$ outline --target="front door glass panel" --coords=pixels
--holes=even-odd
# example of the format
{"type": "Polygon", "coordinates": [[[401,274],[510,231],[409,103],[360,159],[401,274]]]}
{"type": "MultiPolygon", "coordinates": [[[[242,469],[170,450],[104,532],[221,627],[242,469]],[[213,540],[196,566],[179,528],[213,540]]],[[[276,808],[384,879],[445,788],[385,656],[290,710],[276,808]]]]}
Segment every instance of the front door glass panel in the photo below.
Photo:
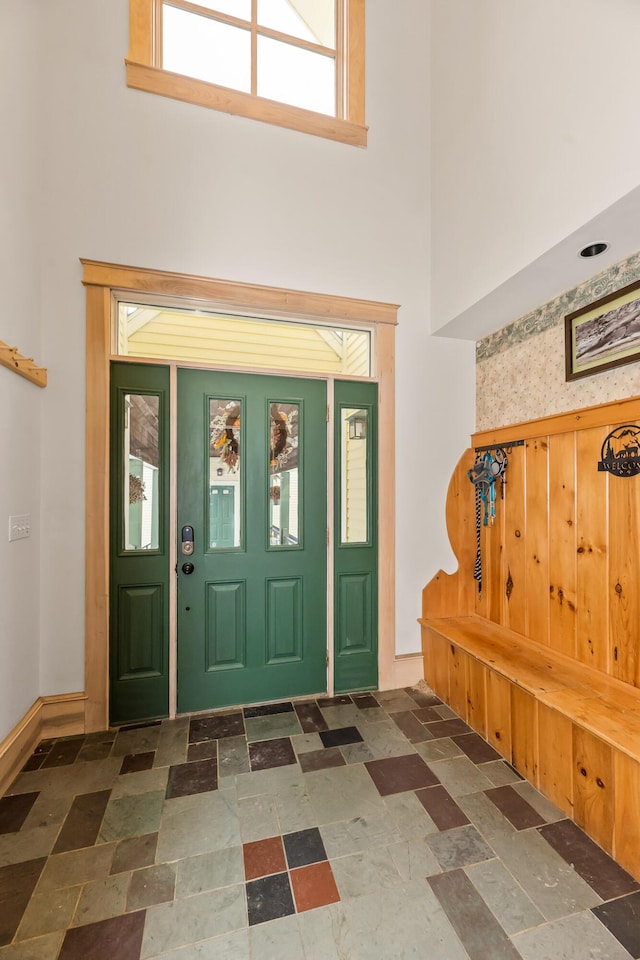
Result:
{"type": "Polygon", "coordinates": [[[127,393],[124,397],[123,464],[124,472],[123,523],[125,552],[157,550],[159,546],[159,472],[160,457],[159,434],[159,396],[155,395],[127,393]]]}
{"type": "Polygon", "coordinates": [[[215,550],[241,547],[241,486],[242,482],[241,441],[242,401],[231,399],[211,398],[209,402],[208,509],[209,518],[208,522],[209,550],[215,550]]]}
{"type": "Polygon", "coordinates": [[[269,405],[269,531],[268,543],[270,547],[295,547],[301,544],[300,513],[302,506],[302,486],[300,479],[301,450],[300,445],[300,404],[271,401],[269,405]]]}
{"type": "Polygon", "coordinates": [[[368,481],[367,474],[368,458],[367,451],[368,409],[342,408],[341,413],[341,544],[367,543],[369,539],[368,522],[368,481]]]}

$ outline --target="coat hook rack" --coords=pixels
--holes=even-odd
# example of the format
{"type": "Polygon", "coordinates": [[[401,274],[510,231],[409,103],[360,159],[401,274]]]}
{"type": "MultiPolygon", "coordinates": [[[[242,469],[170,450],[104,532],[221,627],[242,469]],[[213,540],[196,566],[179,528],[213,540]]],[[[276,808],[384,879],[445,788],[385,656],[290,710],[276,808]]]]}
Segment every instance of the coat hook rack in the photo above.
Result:
{"type": "Polygon", "coordinates": [[[26,357],[19,353],[16,347],[11,347],[0,339],[0,364],[6,367],[40,387],[46,387],[47,383],[47,369],[36,364],[32,358],[26,357]]]}
{"type": "Polygon", "coordinates": [[[525,441],[523,440],[517,440],[515,441],[510,441],[497,444],[496,443],[488,445],[477,447],[474,448],[474,452],[478,453],[495,450],[499,448],[506,449],[510,453],[511,448],[524,445],[525,441]]]}

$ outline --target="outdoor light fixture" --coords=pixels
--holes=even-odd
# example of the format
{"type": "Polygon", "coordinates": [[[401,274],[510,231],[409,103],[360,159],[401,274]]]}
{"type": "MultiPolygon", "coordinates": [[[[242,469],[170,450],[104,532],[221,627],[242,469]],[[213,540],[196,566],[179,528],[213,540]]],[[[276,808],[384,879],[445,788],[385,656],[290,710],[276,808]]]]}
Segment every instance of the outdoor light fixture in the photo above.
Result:
{"type": "Polygon", "coordinates": [[[350,440],[358,440],[366,438],[366,424],[367,416],[366,411],[358,411],[347,418],[349,424],[348,435],[350,440]]]}

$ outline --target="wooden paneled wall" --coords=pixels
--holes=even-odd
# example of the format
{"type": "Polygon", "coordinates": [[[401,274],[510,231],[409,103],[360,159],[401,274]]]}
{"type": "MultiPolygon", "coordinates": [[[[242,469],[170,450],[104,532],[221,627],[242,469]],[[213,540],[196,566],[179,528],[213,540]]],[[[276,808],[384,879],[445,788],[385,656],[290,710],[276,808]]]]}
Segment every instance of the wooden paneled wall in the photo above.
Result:
{"type": "Polygon", "coordinates": [[[480,595],[472,586],[468,534],[469,516],[474,510],[472,484],[465,492],[463,481],[469,458],[462,460],[454,477],[464,501],[461,516],[449,527],[454,548],[461,563],[455,591],[464,598],[474,589],[474,608],[467,610],[464,603],[447,611],[434,604],[422,616],[459,615],[471,611],[636,687],[640,687],[640,477],[621,478],[597,470],[606,434],[619,425],[640,423],[640,398],[628,400],[474,435],[472,445],[504,444],[509,455],[504,501],[497,497],[495,525],[482,528],[483,589],[480,595]],[[456,532],[466,523],[462,553],[456,549],[456,532]],[[525,440],[524,445],[509,448],[509,441],[525,440]]]}

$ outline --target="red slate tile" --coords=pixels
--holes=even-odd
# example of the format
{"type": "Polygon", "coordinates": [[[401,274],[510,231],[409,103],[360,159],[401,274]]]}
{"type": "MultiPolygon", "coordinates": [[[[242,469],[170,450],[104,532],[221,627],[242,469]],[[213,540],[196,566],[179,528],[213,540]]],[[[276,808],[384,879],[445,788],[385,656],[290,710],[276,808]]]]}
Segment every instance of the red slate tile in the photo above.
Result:
{"type": "Polygon", "coordinates": [[[340,901],[340,897],[329,861],[324,861],[292,870],[290,875],[297,912],[302,912],[340,901]]]}
{"type": "Polygon", "coordinates": [[[401,711],[390,714],[391,718],[411,743],[417,743],[426,741],[432,739],[432,735],[427,728],[416,716],[414,711],[401,711]]]}
{"type": "Polygon", "coordinates": [[[502,759],[499,753],[485,740],[476,733],[470,733],[452,737],[452,739],[461,750],[476,764],[502,759]]]}
{"type": "Polygon", "coordinates": [[[432,706],[424,706],[412,711],[413,715],[423,724],[434,722],[441,722],[442,718],[433,708],[432,706]]]}
{"type": "Polygon", "coordinates": [[[247,881],[282,872],[286,869],[285,855],[281,836],[266,839],[243,844],[243,852],[245,875],[247,881]]]}
{"type": "Polygon", "coordinates": [[[0,867],[0,947],[7,945],[11,942],[19,926],[24,912],[46,862],[46,858],[40,858],[35,860],[0,867]]]}

